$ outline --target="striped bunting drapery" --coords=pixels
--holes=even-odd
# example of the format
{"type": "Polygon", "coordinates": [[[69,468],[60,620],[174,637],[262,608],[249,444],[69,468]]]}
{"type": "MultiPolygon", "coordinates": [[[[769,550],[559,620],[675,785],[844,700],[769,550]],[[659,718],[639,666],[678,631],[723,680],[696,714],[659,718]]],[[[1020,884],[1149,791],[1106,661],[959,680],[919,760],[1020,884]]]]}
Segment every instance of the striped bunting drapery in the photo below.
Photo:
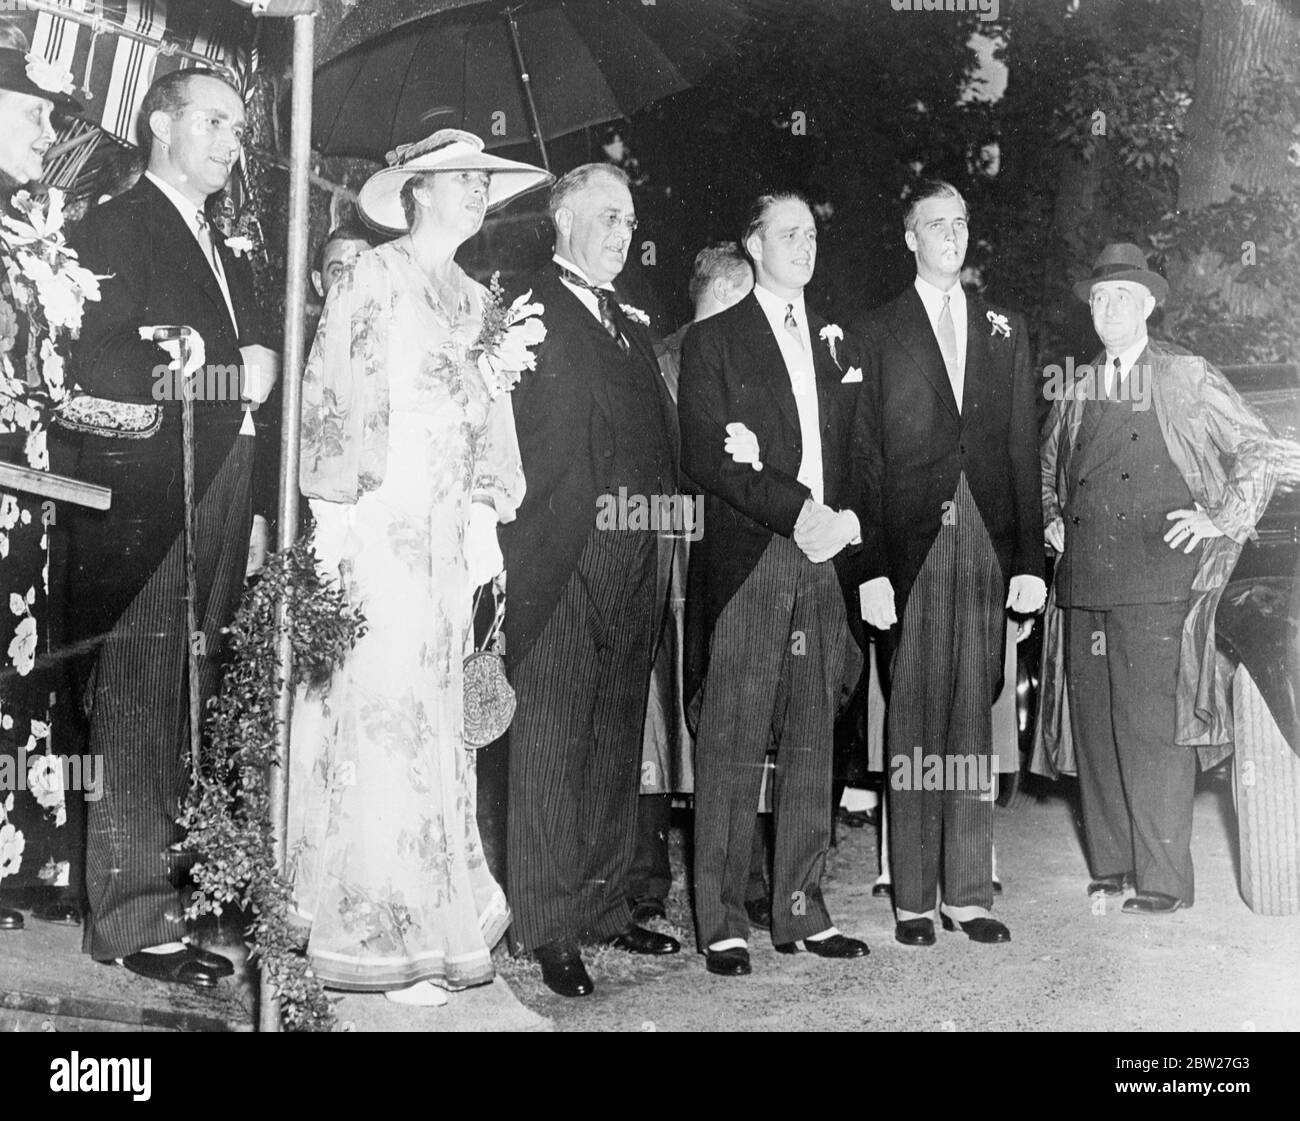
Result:
{"type": "Polygon", "coordinates": [[[33,52],[72,71],[77,87],[73,94],[85,105],[85,119],[124,143],[135,144],[135,120],[144,95],[155,76],[196,63],[172,52],[179,47],[229,67],[241,81],[250,68],[251,18],[247,10],[231,3],[200,0],[57,0],[58,5],[81,17],[99,17],[103,31],[41,9],[9,18],[27,33],[33,52]],[[142,42],[111,31],[120,26],[147,36],[152,42],[142,42]]]}

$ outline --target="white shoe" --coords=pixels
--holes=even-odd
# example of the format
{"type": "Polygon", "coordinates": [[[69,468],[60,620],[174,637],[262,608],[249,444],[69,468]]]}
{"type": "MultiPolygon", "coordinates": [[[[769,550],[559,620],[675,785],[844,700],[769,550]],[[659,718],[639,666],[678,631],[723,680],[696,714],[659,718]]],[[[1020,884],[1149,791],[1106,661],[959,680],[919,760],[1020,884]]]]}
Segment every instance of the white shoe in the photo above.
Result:
{"type": "Polygon", "coordinates": [[[449,998],[444,990],[428,981],[422,981],[403,989],[385,991],[384,995],[390,1001],[401,1004],[431,1007],[439,1007],[447,1004],[449,998]]]}

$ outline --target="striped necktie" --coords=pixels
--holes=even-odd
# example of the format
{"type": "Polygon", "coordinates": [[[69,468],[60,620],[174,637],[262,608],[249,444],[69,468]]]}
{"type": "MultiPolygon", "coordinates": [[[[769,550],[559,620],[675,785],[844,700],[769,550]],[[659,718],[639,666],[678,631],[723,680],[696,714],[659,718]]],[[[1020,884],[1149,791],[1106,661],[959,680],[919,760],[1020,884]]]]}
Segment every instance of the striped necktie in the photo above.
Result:
{"type": "Polygon", "coordinates": [[[621,351],[625,354],[629,352],[629,344],[621,329],[620,322],[620,315],[614,293],[607,289],[595,286],[570,270],[557,265],[560,277],[571,284],[586,290],[593,294],[597,301],[600,320],[609,336],[617,343],[621,351]]]}

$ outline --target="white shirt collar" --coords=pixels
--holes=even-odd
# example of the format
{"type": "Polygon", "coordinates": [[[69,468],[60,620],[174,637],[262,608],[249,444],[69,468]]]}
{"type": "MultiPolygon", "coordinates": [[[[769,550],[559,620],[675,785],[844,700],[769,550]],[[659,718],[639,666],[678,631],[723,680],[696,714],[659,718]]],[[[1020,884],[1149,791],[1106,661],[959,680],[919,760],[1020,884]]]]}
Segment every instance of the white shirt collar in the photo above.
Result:
{"type": "Polygon", "coordinates": [[[937,318],[942,308],[944,295],[950,296],[950,307],[955,319],[957,315],[957,309],[965,307],[965,296],[959,280],[946,290],[942,290],[917,274],[914,281],[914,286],[921,298],[932,320],[937,318]]]}
{"type": "Polygon", "coordinates": [[[1107,379],[1113,369],[1115,357],[1119,357],[1120,363],[1121,379],[1127,376],[1148,345],[1148,336],[1144,333],[1141,338],[1123,351],[1116,355],[1107,350],[1106,357],[1107,379]]]}
{"type": "Polygon", "coordinates": [[[562,267],[573,273],[589,284],[611,292],[615,291],[612,284],[608,282],[596,285],[583,270],[559,254],[554,252],[553,261],[562,267]]]}
{"type": "Polygon", "coordinates": [[[173,204],[197,237],[198,229],[198,218],[205,217],[202,207],[196,205],[173,186],[163,180],[151,171],[145,171],[145,177],[157,187],[173,204]]]}
{"type": "Polygon", "coordinates": [[[780,297],[759,285],[755,285],[753,292],[760,305],[771,321],[780,324],[784,324],[786,309],[792,305],[796,318],[802,326],[806,327],[806,317],[803,291],[791,299],[780,297]]]}

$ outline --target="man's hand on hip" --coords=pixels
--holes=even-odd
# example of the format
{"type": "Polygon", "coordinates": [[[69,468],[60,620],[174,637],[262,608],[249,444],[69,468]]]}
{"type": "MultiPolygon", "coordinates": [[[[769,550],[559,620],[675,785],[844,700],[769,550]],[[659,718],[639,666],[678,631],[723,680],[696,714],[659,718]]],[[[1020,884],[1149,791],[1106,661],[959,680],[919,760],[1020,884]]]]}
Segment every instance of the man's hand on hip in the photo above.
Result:
{"type": "Polygon", "coordinates": [[[887,630],[898,622],[897,618],[894,595],[892,584],[888,577],[878,577],[859,586],[861,614],[863,619],[871,626],[881,630],[887,630]]]}
{"type": "Polygon", "coordinates": [[[1199,505],[1193,510],[1181,509],[1170,512],[1167,516],[1167,520],[1177,519],[1173,527],[1166,532],[1163,539],[1173,549],[1183,548],[1184,554],[1189,554],[1203,541],[1223,536],[1223,532],[1216,526],[1205,511],[1199,505]]]}
{"type": "Polygon", "coordinates": [[[1008,598],[1005,606],[1012,611],[1021,614],[1033,614],[1043,609],[1046,599],[1047,589],[1043,580],[1033,575],[1018,575],[1011,578],[1008,598]]]}

